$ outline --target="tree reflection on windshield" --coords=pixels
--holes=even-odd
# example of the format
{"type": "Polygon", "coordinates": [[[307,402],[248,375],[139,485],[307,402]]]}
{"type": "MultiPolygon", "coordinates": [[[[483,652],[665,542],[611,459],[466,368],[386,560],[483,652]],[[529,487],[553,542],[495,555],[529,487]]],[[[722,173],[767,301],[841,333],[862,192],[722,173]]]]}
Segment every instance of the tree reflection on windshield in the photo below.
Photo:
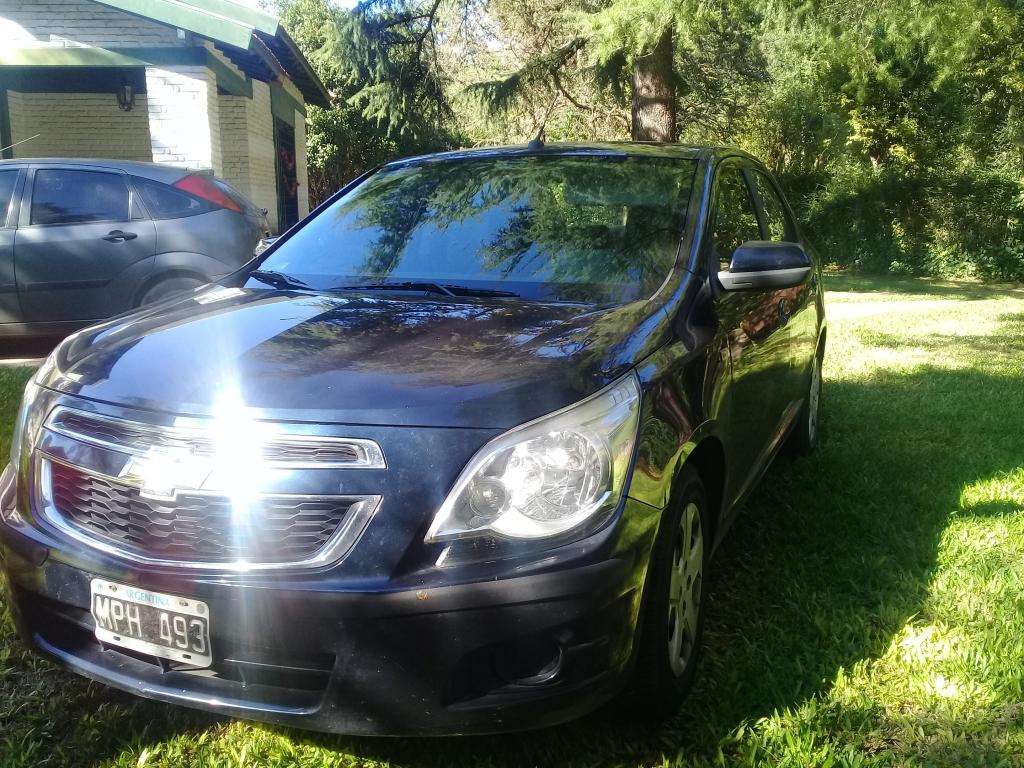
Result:
{"type": "Polygon", "coordinates": [[[290,274],[321,288],[366,283],[432,281],[436,283],[505,290],[525,297],[565,301],[622,303],[649,295],[662,282],[674,262],[684,222],[695,166],[694,161],[669,158],[532,156],[527,157],[430,162],[388,169],[376,174],[303,227],[262,265],[262,269],[290,274]]]}

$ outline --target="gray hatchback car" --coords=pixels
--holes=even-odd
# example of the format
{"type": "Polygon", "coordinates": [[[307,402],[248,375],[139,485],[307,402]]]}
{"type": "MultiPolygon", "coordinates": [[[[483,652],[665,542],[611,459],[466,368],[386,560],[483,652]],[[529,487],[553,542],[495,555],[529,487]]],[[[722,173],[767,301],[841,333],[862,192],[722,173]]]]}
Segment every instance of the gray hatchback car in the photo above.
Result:
{"type": "Polygon", "coordinates": [[[0,336],[59,334],[221,278],[249,261],[261,237],[267,233],[266,216],[234,188],[208,173],[149,163],[103,160],[27,159],[0,162],[0,336]]]}

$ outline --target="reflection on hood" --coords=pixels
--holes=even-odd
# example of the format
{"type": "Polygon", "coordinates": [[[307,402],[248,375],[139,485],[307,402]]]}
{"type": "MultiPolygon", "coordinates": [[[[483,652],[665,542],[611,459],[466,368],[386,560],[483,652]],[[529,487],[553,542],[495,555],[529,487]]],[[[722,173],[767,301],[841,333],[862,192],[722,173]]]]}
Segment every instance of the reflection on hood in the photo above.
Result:
{"type": "Polygon", "coordinates": [[[592,393],[627,370],[651,350],[642,327],[655,321],[644,301],[603,311],[579,305],[496,300],[400,298],[365,295],[313,295],[283,291],[234,289],[187,299],[158,311],[144,311],[81,335],[69,345],[57,388],[106,402],[184,414],[209,415],[220,392],[229,387],[240,392],[248,406],[264,409],[267,416],[360,424],[490,427],[510,427],[559,408],[592,393]]]}

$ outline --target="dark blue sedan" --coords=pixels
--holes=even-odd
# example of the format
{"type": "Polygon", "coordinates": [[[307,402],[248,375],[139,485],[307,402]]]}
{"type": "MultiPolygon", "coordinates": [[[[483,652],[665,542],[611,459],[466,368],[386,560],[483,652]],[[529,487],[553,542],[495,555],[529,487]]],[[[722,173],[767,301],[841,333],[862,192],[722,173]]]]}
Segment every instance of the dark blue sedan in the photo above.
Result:
{"type": "Polygon", "coordinates": [[[826,327],[819,267],[772,175],[754,158],[735,150],[625,144],[535,145],[460,152],[397,161],[355,181],[223,284],[77,332],[58,347],[26,388],[9,467],[0,483],[0,550],[18,628],[24,641],[77,673],[145,697],[236,716],[350,734],[477,733],[541,727],[581,716],[617,694],[631,696],[632,711],[664,715],[677,706],[693,678],[701,644],[707,577],[714,553],[743,499],[783,446],[807,453],[815,446],[826,327]]]}

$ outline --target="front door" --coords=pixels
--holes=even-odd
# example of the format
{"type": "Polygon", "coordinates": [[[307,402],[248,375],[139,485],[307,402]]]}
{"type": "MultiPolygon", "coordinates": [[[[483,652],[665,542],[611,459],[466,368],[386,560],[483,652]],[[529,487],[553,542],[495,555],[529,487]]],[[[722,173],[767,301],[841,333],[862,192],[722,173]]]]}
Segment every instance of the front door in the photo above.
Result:
{"type": "MultiPolygon", "coordinates": [[[[787,390],[790,379],[790,353],[784,329],[786,307],[780,290],[721,292],[715,302],[715,311],[723,331],[732,368],[730,392],[725,406],[733,470],[729,483],[730,503],[739,497],[759,474],[782,425],[788,401],[787,390]]],[[[711,268],[716,271],[728,269],[732,254],[742,243],[764,238],[745,168],[738,161],[724,161],[716,173],[715,206],[711,236],[711,268]]]]}
{"type": "Polygon", "coordinates": [[[274,132],[276,159],[278,203],[278,230],[282,233],[298,221],[298,186],[294,127],[275,117],[274,122],[274,132]]]}
{"type": "Polygon", "coordinates": [[[14,225],[16,212],[11,210],[11,203],[21,170],[17,168],[0,169],[0,325],[21,321],[21,311],[18,298],[13,249],[15,236],[14,225]]]}
{"type": "Polygon", "coordinates": [[[132,308],[135,297],[130,294],[133,283],[127,277],[130,268],[155,255],[155,229],[152,221],[133,217],[129,186],[123,172],[81,167],[39,167],[28,181],[31,187],[26,193],[15,241],[15,258],[21,307],[27,322],[101,320],[132,308]]]}
{"type": "MultiPolygon", "coordinates": [[[[790,357],[790,382],[787,389],[790,406],[798,406],[807,395],[809,385],[810,365],[817,346],[818,317],[815,303],[812,279],[779,292],[783,308],[781,315],[786,318],[785,329],[790,357]]],[[[756,195],[764,231],[764,239],[774,242],[799,243],[800,239],[790,213],[773,181],[762,170],[752,169],[747,173],[756,195]]]]}

